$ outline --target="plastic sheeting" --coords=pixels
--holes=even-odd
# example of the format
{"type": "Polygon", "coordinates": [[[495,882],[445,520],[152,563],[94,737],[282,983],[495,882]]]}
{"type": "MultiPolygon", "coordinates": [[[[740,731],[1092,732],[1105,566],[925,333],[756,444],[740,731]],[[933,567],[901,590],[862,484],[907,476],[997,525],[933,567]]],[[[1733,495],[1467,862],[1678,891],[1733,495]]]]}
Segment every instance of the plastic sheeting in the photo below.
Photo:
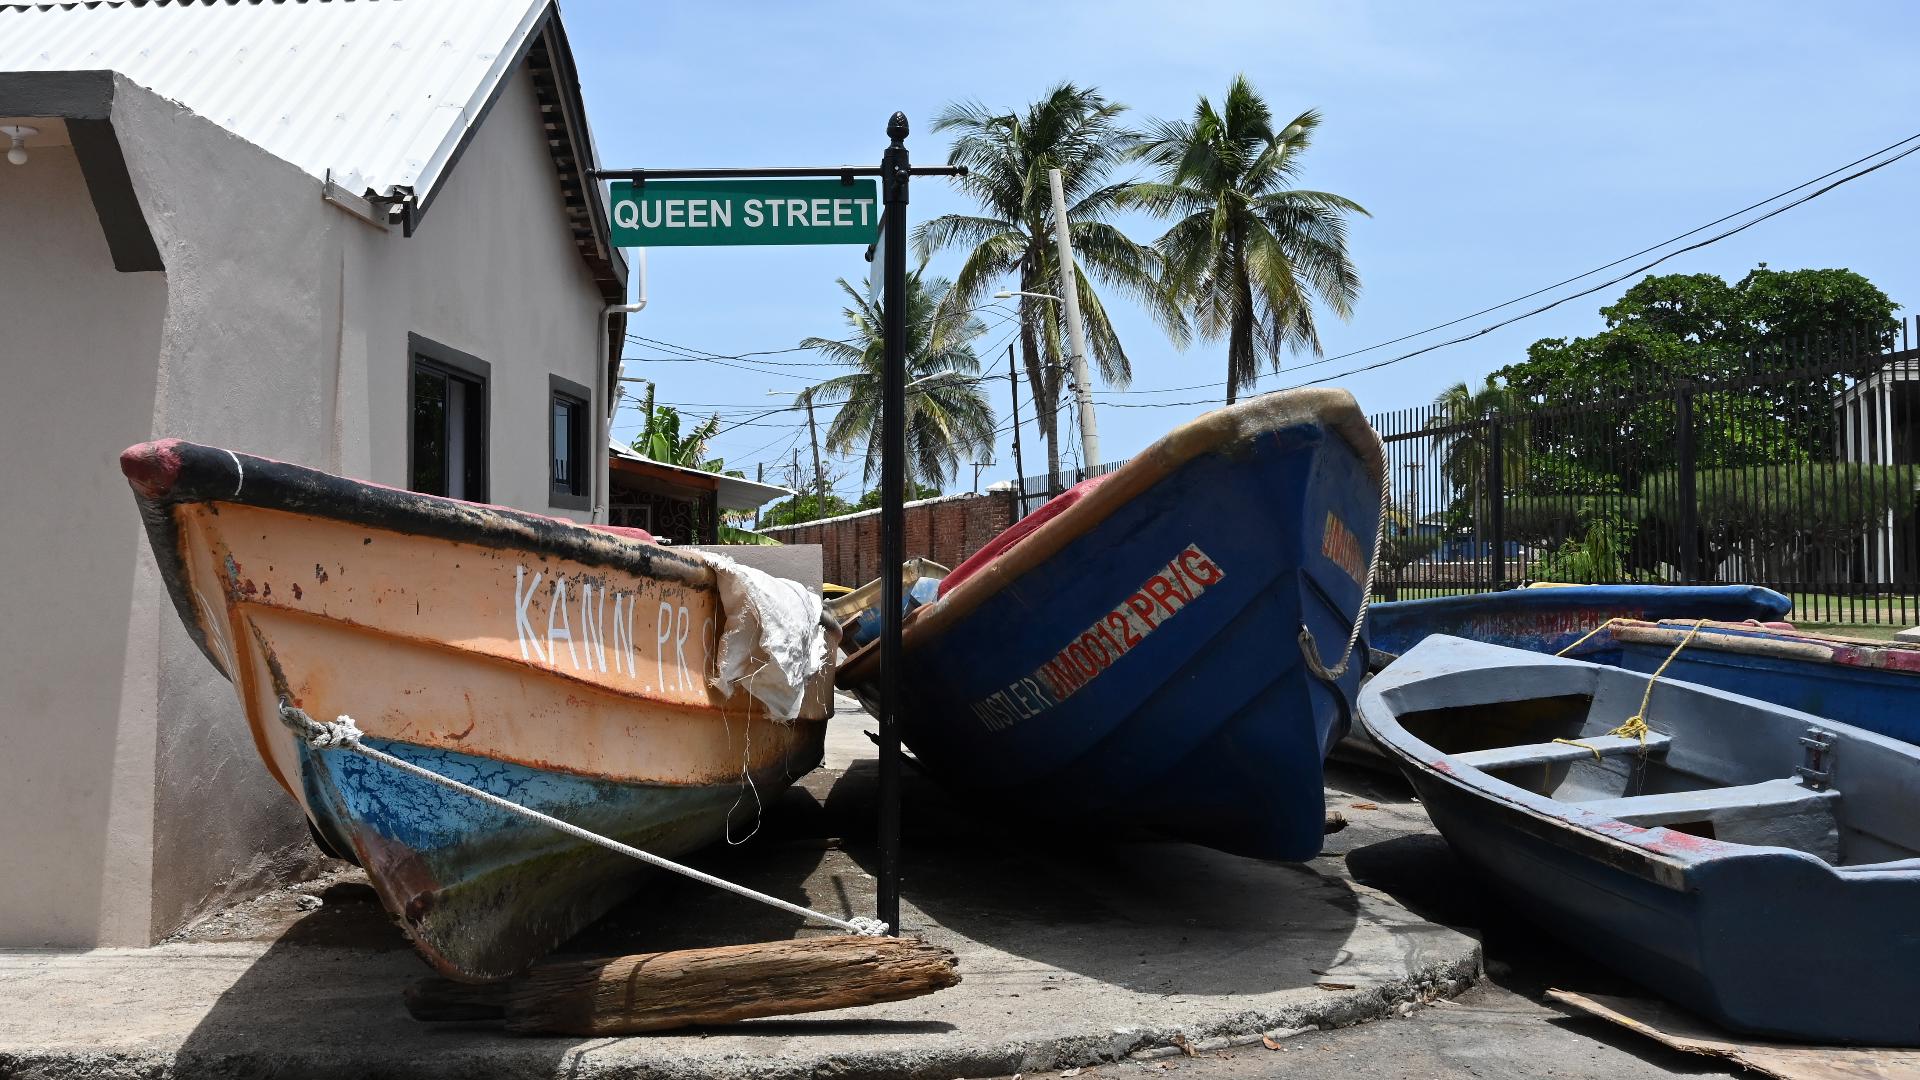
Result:
{"type": "Polygon", "coordinates": [[[701,553],[714,570],[724,617],[714,684],[726,696],[742,689],[765,705],[774,718],[788,722],[798,716],[808,681],[826,666],[831,645],[822,623],[823,597],[798,582],[773,576],[720,555],[701,553]]]}

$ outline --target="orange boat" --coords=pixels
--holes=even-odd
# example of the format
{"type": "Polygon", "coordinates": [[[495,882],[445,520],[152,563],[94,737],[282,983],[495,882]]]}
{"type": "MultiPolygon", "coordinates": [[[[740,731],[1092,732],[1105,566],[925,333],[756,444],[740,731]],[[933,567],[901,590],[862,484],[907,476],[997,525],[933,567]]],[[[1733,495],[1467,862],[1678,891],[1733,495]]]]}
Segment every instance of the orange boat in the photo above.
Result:
{"type": "Polygon", "coordinates": [[[133,446],[121,456],[169,592],[192,637],[237,690],[262,761],[303,810],[321,847],[359,863],[426,959],[443,974],[476,982],[511,976],[632,892],[638,864],[344,749],[317,749],[280,722],[282,700],[323,721],[350,714],[372,748],[657,855],[674,856],[715,841],[769,796],[819,764],[831,699],[834,624],[811,605],[814,662],[795,668],[793,640],[784,644],[786,682],[769,692],[717,688],[724,631],[732,648],[741,613],[721,601],[747,570],[643,541],[637,530],[614,530],[374,485],[217,448],[170,440],[133,446]]]}

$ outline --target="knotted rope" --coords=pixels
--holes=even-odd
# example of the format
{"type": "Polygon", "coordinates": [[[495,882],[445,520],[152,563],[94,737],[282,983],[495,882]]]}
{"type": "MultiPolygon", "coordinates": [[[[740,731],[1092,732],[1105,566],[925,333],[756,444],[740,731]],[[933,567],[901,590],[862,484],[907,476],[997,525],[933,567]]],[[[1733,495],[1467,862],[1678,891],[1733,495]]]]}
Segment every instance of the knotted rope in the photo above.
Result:
{"type": "Polygon", "coordinates": [[[545,825],[567,835],[669,871],[791,913],[831,925],[856,935],[883,936],[890,930],[882,920],[863,917],[843,919],[797,905],[611,839],[453,779],[366,745],[352,717],[344,714],[331,723],[317,722],[303,711],[282,700],[278,711],[282,722],[316,749],[344,750],[375,760],[408,774],[464,794],[502,810],[545,825]]]}
{"type": "Polygon", "coordinates": [[[1386,524],[1391,508],[1391,491],[1383,442],[1369,425],[1368,431],[1373,434],[1381,463],[1379,481],[1381,496],[1371,557],[1368,566],[1359,607],[1347,638],[1345,648],[1336,665],[1330,667],[1320,657],[1314,636],[1308,627],[1302,622],[1298,642],[1307,667],[1316,676],[1329,683],[1334,683],[1346,673],[1360,637],[1371,602],[1386,524]]]}
{"type": "MultiPolygon", "coordinates": [[[[1648,679],[1638,711],[1605,734],[1625,738],[1637,738],[1644,750],[1647,736],[1652,732],[1646,720],[1652,691],[1667,668],[1709,620],[1700,618],[1689,630],[1648,679]]],[[[1598,749],[1577,740],[1555,739],[1552,742],[1581,747],[1593,753],[1597,762],[1605,759],[1598,749]]],[[[1613,619],[1581,639],[1582,642],[1607,626],[1626,620],[1613,619]]],[[[1581,643],[1576,642],[1561,651],[1562,654],[1581,643]]]]}

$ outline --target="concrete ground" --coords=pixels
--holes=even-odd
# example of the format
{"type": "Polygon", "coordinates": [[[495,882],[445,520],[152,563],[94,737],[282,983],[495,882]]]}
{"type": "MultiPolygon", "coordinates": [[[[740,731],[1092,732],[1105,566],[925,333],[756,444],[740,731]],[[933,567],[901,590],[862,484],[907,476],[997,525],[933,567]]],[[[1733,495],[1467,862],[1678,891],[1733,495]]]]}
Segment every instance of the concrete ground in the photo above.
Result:
{"type": "MultiPolygon", "coordinates": [[[[964,982],[930,997],[854,1011],[753,1022],[710,1032],[626,1039],[514,1038],[471,1024],[417,1024],[401,1008],[401,990],[427,971],[385,916],[361,874],[350,869],[217,915],[155,950],[0,952],[0,1076],[559,1076],[981,1076],[1093,1066],[1158,1046],[1304,1028],[1340,1027],[1465,989],[1481,965],[1475,937],[1429,920],[1360,878],[1347,859],[1423,833],[1425,818],[1410,800],[1330,787],[1328,806],[1351,824],[1329,837],[1328,854],[1307,865],[1267,864],[1168,841],[1069,834],[954,800],[918,776],[908,776],[905,812],[905,929],[956,951],[964,982]]],[[[872,912],[873,745],[861,733],[871,722],[851,708],[832,727],[827,765],[768,806],[763,825],[747,844],[703,853],[702,868],[841,915],[872,912]]],[[[586,931],[562,951],[595,956],[809,934],[793,916],[664,875],[647,892],[586,931]]]]}

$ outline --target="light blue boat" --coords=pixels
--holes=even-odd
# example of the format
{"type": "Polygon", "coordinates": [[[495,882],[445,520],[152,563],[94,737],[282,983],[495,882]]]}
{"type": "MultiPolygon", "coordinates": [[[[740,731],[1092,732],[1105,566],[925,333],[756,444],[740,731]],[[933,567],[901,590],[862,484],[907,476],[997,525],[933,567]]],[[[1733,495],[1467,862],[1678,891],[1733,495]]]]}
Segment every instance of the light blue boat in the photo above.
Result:
{"type": "Polygon", "coordinates": [[[1406,774],[1435,825],[1459,855],[1567,944],[1724,1027],[1749,1035],[1836,1044],[1920,1045],[1920,934],[1914,929],[1920,891],[1920,748],[1867,731],[1717,689],[1662,679],[1647,698],[1648,676],[1618,668],[1436,635],[1411,650],[1363,688],[1357,705],[1363,725],[1406,774]],[[1613,733],[1628,717],[1644,714],[1645,737],[1613,733]]]}
{"type": "Polygon", "coordinates": [[[1373,604],[1369,614],[1369,636],[1373,650],[1384,660],[1402,654],[1432,634],[1444,634],[1539,652],[1556,652],[1612,619],[1707,619],[1720,621],[1779,620],[1791,610],[1791,599],[1773,590],[1747,585],[1683,586],[1633,584],[1544,586],[1506,591],[1373,604]]]}

